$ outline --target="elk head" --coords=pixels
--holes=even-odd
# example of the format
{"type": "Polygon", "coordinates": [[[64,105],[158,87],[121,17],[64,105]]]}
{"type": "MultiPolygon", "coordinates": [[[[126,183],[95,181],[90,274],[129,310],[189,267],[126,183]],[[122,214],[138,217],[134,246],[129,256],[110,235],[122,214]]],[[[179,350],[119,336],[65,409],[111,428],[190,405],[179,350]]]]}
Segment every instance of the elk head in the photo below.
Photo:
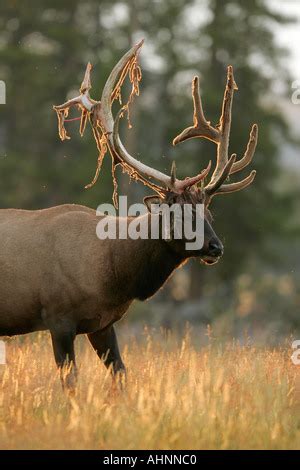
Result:
{"type": "Polygon", "coordinates": [[[189,139],[198,137],[210,140],[217,145],[216,164],[209,181],[205,183],[211,169],[211,164],[197,175],[181,180],[177,178],[175,164],[173,164],[171,174],[168,175],[147,165],[130,155],[122,143],[119,134],[119,120],[127,112],[129,121],[129,106],[134,96],[139,94],[139,83],[141,79],[141,71],[137,61],[139,51],[143,43],[143,40],[127,52],[120,60],[112,71],[103,89],[101,101],[96,101],[90,98],[89,91],[91,87],[90,75],[91,67],[89,63],[80,90],[80,95],[59,106],[53,106],[58,115],[59,129],[59,134],[62,140],[69,138],[64,126],[70,107],[77,106],[81,111],[80,135],[83,134],[88,117],[91,124],[99,152],[98,165],[94,179],[88,187],[96,183],[104,156],[109,149],[112,159],[113,176],[116,190],[116,182],[114,174],[115,166],[119,164],[130,177],[140,181],[155,191],[156,195],[147,197],[143,200],[151,213],[152,203],[178,204],[182,206],[189,203],[196,212],[198,204],[204,204],[204,242],[203,247],[195,252],[184,253],[185,240],[171,240],[172,246],[187,257],[192,256],[198,256],[204,263],[211,264],[217,261],[223,253],[223,246],[212,227],[212,218],[208,208],[213,197],[219,194],[226,194],[244,189],[252,183],[255,177],[254,169],[244,180],[230,183],[226,182],[230,176],[245,168],[252,160],[257,143],[258,127],[254,124],[250,133],[250,138],[244,156],[236,162],[236,154],[229,156],[228,152],[230,135],[232,104],[234,92],[237,88],[234,78],[232,66],[228,67],[226,84],[220,121],[215,127],[206,119],[203,111],[199,87],[199,77],[194,77],[192,84],[192,92],[194,107],[193,126],[184,129],[173,141],[174,146],[189,139]],[[120,109],[115,118],[112,114],[112,104],[117,97],[121,103],[121,87],[128,74],[132,85],[132,90],[127,104],[120,109]]]}

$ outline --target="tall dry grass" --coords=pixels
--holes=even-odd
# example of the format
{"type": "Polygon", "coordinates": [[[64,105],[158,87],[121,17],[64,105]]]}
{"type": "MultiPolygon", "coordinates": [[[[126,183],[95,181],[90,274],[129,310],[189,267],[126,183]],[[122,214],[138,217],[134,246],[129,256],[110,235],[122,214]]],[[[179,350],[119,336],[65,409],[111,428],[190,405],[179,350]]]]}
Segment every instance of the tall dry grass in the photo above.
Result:
{"type": "Polygon", "coordinates": [[[292,364],[289,350],[257,350],[253,347],[241,347],[234,343],[221,347],[213,342],[207,347],[197,351],[187,336],[181,343],[162,335],[159,339],[148,334],[140,345],[130,338],[123,351],[123,356],[128,369],[128,383],[125,391],[119,392],[111,388],[111,378],[83,337],[78,344],[79,381],[77,395],[71,399],[63,394],[55,367],[48,334],[44,333],[10,341],[7,348],[8,364],[0,367],[0,449],[9,449],[229,449],[261,448],[266,449],[300,449],[300,367],[292,364]]]}

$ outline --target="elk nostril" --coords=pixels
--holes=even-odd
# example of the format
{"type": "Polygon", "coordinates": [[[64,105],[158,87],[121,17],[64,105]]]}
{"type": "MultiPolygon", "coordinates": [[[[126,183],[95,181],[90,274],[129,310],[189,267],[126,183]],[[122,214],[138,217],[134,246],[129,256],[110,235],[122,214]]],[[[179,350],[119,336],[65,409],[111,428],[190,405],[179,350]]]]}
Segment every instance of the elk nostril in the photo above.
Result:
{"type": "Polygon", "coordinates": [[[223,246],[220,242],[213,240],[212,239],[209,243],[209,253],[214,256],[221,256],[223,253],[223,246]]]}

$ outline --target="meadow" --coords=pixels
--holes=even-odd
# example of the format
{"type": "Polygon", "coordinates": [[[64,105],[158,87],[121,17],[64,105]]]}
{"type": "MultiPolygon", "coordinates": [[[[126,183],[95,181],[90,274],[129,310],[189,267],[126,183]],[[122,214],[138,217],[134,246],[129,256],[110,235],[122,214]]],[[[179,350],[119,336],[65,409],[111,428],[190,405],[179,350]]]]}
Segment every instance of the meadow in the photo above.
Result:
{"type": "Polygon", "coordinates": [[[79,371],[78,387],[75,396],[67,396],[63,393],[53,359],[49,334],[43,333],[9,340],[7,344],[7,366],[0,366],[0,449],[283,449],[300,449],[300,367],[292,364],[288,340],[285,347],[274,349],[256,349],[251,343],[241,346],[236,341],[221,345],[212,340],[204,348],[196,348],[188,333],[180,340],[164,333],[154,334],[145,330],[142,340],[138,343],[132,336],[123,342],[123,357],[128,369],[127,385],[122,392],[112,384],[110,375],[99,361],[83,336],[76,343],[79,371]]]}

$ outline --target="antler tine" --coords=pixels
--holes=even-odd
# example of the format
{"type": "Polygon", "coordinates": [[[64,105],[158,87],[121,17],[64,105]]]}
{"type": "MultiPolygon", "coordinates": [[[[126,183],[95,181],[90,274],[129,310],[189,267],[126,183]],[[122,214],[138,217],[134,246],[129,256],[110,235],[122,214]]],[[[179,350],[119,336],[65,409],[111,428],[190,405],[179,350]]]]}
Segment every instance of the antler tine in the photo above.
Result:
{"type": "Polygon", "coordinates": [[[250,174],[245,178],[242,180],[238,182],[226,184],[221,186],[217,193],[230,193],[238,191],[245,188],[251,184],[254,180],[256,175],[256,170],[252,170],[250,174]]]}
{"type": "Polygon", "coordinates": [[[250,136],[248,143],[247,148],[243,157],[233,165],[231,172],[231,174],[233,174],[243,169],[252,161],[255,151],[257,143],[258,137],[258,128],[257,124],[254,124],[251,129],[250,136]]]}
{"type": "Polygon", "coordinates": [[[218,130],[219,128],[220,135],[217,152],[217,162],[215,170],[210,181],[209,186],[213,184],[219,177],[223,171],[228,161],[228,153],[231,123],[232,104],[233,100],[234,91],[238,89],[234,79],[232,66],[228,66],[227,71],[227,81],[225,89],[222,107],[222,112],[219,124],[217,126],[218,130]]]}
{"type": "Polygon", "coordinates": [[[209,186],[206,186],[205,191],[208,196],[211,196],[221,188],[223,184],[231,173],[231,170],[235,162],[236,156],[234,153],[226,164],[225,167],[219,177],[212,183],[211,182],[209,186]]]}
{"type": "Polygon", "coordinates": [[[211,168],[211,161],[209,161],[208,166],[197,175],[193,177],[189,177],[185,178],[186,179],[182,181],[178,181],[177,186],[179,189],[183,190],[192,186],[199,183],[200,182],[205,180],[209,173],[211,168]]]}
{"type": "MultiPolygon", "coordinates": [[[[255,178],[256,174],[256,170],[252,170],[252,172],[245,178],[242,181],[233,183],[225,184],[219,186],[219,189],[215,189],[215,191],[211,191],[210,193],[206,191],[206,205],[209,205],[210,202],[213,197],[219,194],[227,194],[235,192],[244,189],[249,186],[251,185],[255,178]]],[[[231,156],[235,158],[235,155],[231,156]]]]}
{"type": "Polygon", "coordinates": [[[174,138],[173,143],[174,146],[188,139],[199,137],[203,137],[216,143],[218,143],[220,138],[220,133],[217,129],[212,126],[210,122],[206,120],[203,110],[201,97],[199,83],[199,77],[195,76],[192,82],[192,93],[194,109],[193,120],[194,125],[187,128],[182,131],[178,136],[174,138]]]}
{"type": "Polygon", "coordinates": [[[85,73],[84,78],[81,85],[80,89],[80,93],[83,94],[89,92],[89,90],[92,88],[90,75],[92,68],[92,64],[89,62],[88,62],[85,73]]]}

